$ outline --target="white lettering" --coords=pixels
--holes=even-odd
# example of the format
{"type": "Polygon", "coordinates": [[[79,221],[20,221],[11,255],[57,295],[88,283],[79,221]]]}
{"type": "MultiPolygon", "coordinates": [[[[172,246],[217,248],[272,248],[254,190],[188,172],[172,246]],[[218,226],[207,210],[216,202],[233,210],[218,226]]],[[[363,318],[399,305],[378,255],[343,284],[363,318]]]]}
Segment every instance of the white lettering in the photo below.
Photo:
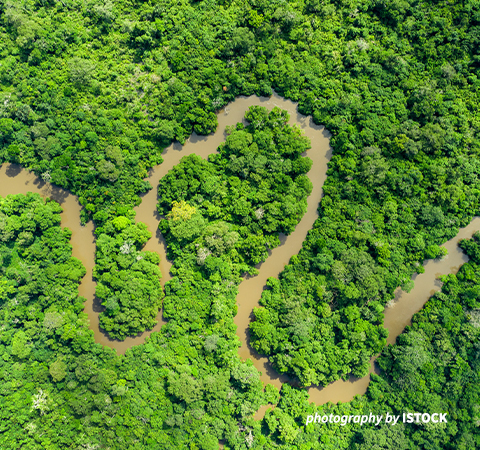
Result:
{"type": "Polygon", "coordinates": [[[447,413],[423,413],[419,412],[411,413],[404,413],[397,415],[388,412],[384,415],[375,415],[370,412],[369,415],[334,415],[333,413],[329,415],[321,415],[316,412],[315,415],[307,415],[306,418],[305,425],[308,425],[312,423],[334,423],[339,424],[342,426],[352,423],[363,425],[372,423],[377,426],[381,424],[384,417],[385,417],[385,424],[395,425],[400,421],[400,417],[402,417],[403,423],[447,423],[447,413]]]}
{"type": "Polygon", "coordinates": [[[393,416],[393,420],[392,427],[394,424],[395,426],[398,421],[400,417],[400,415],[396,416],[393,416]]]}

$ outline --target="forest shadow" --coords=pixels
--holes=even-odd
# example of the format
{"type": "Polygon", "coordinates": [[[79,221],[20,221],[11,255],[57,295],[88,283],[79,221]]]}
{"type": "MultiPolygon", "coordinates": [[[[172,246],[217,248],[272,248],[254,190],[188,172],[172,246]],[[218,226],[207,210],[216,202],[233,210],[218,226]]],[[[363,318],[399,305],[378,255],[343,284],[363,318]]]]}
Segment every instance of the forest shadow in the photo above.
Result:
{"type": "Polygon", "coordinates": [[[92,310],[96,313],[100,313],[105,311],[105,307],[101,304],[102,300],[95,295],[94,294],[92,305],[92,310]]]}
{"type": "Polygon", "coordinates": [[[20,165],[11,163],[9,165],[7,162],[6,167],[6,174],[9,178],[13,178],[19,175],[20,173],[23,169],[20,165]]]}
{"type": "MultiPolygon", "coordinates": [[[[62,188],[52,184],[50,184],[50,186],[45,188],[49,190],[48,195],[53,201],[54,199],[58,204],[63,204],[71,194],[70,192],[62,188]]],[[[45,185],[44,181],[42,184],[45,185]]]]}

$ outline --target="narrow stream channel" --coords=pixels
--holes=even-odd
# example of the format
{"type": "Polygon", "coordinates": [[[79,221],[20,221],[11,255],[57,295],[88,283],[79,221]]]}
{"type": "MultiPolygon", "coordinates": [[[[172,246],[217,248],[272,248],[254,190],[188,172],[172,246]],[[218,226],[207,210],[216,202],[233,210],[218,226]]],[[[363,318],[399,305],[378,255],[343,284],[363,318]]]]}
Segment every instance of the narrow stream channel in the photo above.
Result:
{"type": "MultiPolygon", "coordinates": [[[[330,158],[329,133],[322,127],[315,125],[309,117],[303,116],[296,111],[296,104],[274,94],[271,98],[241,97],[218,113],[218,132],[208,136],[192,135],[184,146],[173,144],[164,151],[162,164],[151,169],[148,179],[154,188],[142,196],[142,202],[136,209],[136,220],[146,223],[153,236],[143,249],[159,253],[161,259],[162,285],[170,279],[170,263],[166,258],[166,244],[158,229],[159,218],[156,212],[158,181],[185,156],[194,153],[204,158],[213,153],[225,138],[225,127],[242,121],[245,112],[251,105],[261,105],[270,108],[278,106],[289,111],[291,124],[297,123],[313,143],[307,154],[314,162],[308,175],[313,184],[313,190],[308,199],[308,210],[292,234],[280,236],[281,245],[271,251],[267,260],[258,266],[260,273],[254,277],[248,277],[240,284],[237,298],[238,312],[235,320],[238,335],[242,344],[238,352],[242,359],[251,358],[255,366],[262,374],[262,381],[280,387],[282,383],[292,381],[288,376],[278,374],[265,357],[261,357],[248,345],[249,339],[248,327],[268,278],[277,277],[292,256],[298,253],[307,234],[317,217],[317,208],[322,195],[322,186],[326,177],[327,164],[330,158]]],[[[88,315],[91,328],[94,332],[96,342],[116,349],[118,353],[124,354],[128,348],[143,343],[152,332],[159,330],[164,322],[160,311],[157,317],[159,322],[154,329],[123,341],[111,340],[99,327],[99,313],[103,308],[95,297],[95,283],[92,279],[92,270],[94,263],[95,243],[92,222],[82,227],[79,220],[81,207],[76,196],[62,189],[44,182],[32,173],[22,169],[17,165],[5,164],[0,167],[0,196],[20,193],[35,192],[58,201],[62,206],[62,226],[72,230],[73,256],[81,260],[88,271],[79,288],[79,294],[87,299],[84,310],[88,315]]],[[[420,309],[436,289],[440,289],[439,274],[455,273],[467,258],[456,245],[460,239],[469,238],[480,226],[480,218],[477,217],[453,239],[444,244],[449,254],[445,259],[425,262],[425,273],[414,277],[415,287],[409,294],[397,290],[394,304],[385,309],[385,326],[389,331],[388,343],[394,343],[396,338],[410,322],[412,315],[420,309]]],[[[345,402],[366,391],[371,376],[360,379],[352,378],[348,381],[337,381],[324,388],[312,387],[308,389],[310,400],[318,404],[329,402],[345,402]]],[[[256,417],[263,417],[266,407],[260,410],[256,417]]],[[[376,367],[372,358],[370,373],[376,367]]]]}

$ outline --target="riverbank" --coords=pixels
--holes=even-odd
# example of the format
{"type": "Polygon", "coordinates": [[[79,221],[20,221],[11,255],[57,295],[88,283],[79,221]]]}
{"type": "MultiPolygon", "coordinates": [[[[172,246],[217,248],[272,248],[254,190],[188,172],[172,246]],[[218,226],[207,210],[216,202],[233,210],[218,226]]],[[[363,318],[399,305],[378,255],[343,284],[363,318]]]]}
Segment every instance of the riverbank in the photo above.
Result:
{"type": "MultiPolygon", "coordinates": [[[[218,113],[218,131],[208,136],[192,135],[183,147],[177,143],[170,146],[163,153],[164,162],[150,170],[148,180],[154,188],[142,196],[142,202],[136,209],[136,220],[146,223],[153,236],[143,249],[157,252],[161,258],[162,285],[169,280],[171,264],[167,259],[165,242],[158,228],[159,217],[156,211],[158,181],[185,156],[194,153],[206,159],[225,138],[225,127],[242,121],[245,112],[251,105],[260,105],[270,108],[277,106],[290,112],[290,124],[296,123],[312,141],[312,148],[307,152],[313,163],[309,175],[314,188],[308,199],[308,210],[290,236],[280,235],[281,245],[271,251],[267,260],[258,266],[259,275],[247,278],[240,284],[237,299],[238,310],[235,320],[238,336],[242,344],[238,351],[241,359],[251,358],[255,366],[262,374],[262,381],[279,387],[286,382],[293,383],[289,377],[276,372],[266,358],[259,355],[248,345],[249,339],[248,326],[252,318],[253,308],[258,306],[258,301],[269,277],[277,277],[292,256],[298,253],[307,234],[317,217],[317,207],[322,195],[322,186],[326,177],[327,165],[331,155],[328,132],[322,127],[315,125],[311,118],[303,116],[296,111],[296,104],[274,94],[271,98],[261,97],[241,97],[218,113]]],[[[97,342],[117,350],[119,354],[124,354],[128,348],[143,343],[152,332],[159,331],[164,323],[161,310],[157,316],[158,324],[151,330],[122,341],[110,340],[99,326],[99,314],[102,310],[101,304],[95,297],[95,283],[92,277],[95,249],[95,242],[92,222],[83,227],[80,223],[81,206],[74,195],[62,189],[44,182],[32,173],[22,169],[18,165],[4,164],[0,169],[0,195],[33,192],[54,199],[62,205],[62,226],[72,229],[73,256],[81,260],[88,271],[80,286],[79,294],[87,299],[84,310],[87,314],[97,342]]],[[[414,277],[415,287],[409,294],[397,290],[395,299],[385,310],[385,326],[389,331],[388,343],[393,344],[396,338],[410,322],[412,315],[422,307],[435,290],[439,290],[441,285],[438,278],[441,274],[455,273],[464,262],[468,260],[457,244],[460,239],[469,238],[480,226],[480,218],[477,217],[454,238],[442,245],[448,250],[448,256],[441,260],[429,260],[424,265],[425,273],[414,277]]],[[[365,392],[369,383],[370,375],[361,379],[339,380],[324,388],[316,386],[308,388],[310,400],[318,404],[329,402],[345,402],[365,392]]],[[[370,366],[370,373],[375,370],[374,357],[370,366]]]]}

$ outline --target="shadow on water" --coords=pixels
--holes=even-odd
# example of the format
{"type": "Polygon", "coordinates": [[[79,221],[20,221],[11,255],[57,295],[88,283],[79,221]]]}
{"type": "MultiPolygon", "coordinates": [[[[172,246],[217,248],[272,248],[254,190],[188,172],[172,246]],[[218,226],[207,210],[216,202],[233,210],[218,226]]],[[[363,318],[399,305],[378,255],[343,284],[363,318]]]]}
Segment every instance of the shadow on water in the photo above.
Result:
{"type": "Polygon", "coordinates": [[[6,166],[5,175],[10,178],[13,178],[18,176],[22,170],[22,168],[20,165],[14,164],[6,164],[6,166]]]}
{"type": "Polygon", "coordinates": [[[93,299],[92,306],[92,308],[93,312],[98,313],[98,314],[106,310],[104,306],[102,306],[102,302],[100,298],[99,298],[95,295],[93,299]]]}

